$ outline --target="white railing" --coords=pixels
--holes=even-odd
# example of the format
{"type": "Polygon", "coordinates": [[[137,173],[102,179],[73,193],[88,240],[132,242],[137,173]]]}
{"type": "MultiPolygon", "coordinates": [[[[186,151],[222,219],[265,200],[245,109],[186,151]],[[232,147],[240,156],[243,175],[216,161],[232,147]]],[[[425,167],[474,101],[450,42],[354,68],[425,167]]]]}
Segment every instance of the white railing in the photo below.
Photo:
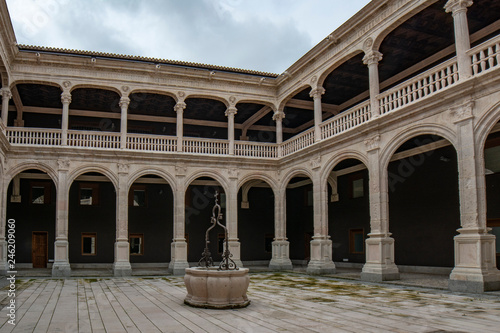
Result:
{"type": "Polygon", "coordinates": [[[314,143],[314,128],[312,128],[284,142],[283,142],[281,150],[282,152],[282,156],[286,156],[300,150],[310,146],[314,143]]]}
{"type": "Polygon", "coordinates": [[[477,46],[468,52],[471,57],[472,65],[472,69],[473,75],[479,74],[489,70],[500,65],[500,36],[477,46]]]}
{"type": "Polygon", "coordinates": [[[92,132],[94,131],[68,131],[68,146],[77,147],[93,148],[110,149],[116,149],[120,148],[120,134],[118,133],[92,132]]]}
{"type": "Polygon", "coordinates": [[[189,153],[193,153],[215,155],[227,155],[229,151],[229,141],[225,140],[205,139],[191,138],[183,138],[183,152],[189,153]]]}
{"type": "Polygon", "coordinates": [[[127,149],[133,150],[146,151],[169,152],[173,152],[177,151],[177,137],[172,137],[152,135],[128,134],[127,139],[127,149]]]}
{"type": "Polygon", "coordinates": [[[59,146],[61,143],[61,129],[46,129],[30,128],[8,127],[6,130],[6,134],[8,141],[12,144],[24,145],[51,146],[59,146]]]}
{"type": "Polygon", "coordinates": [[[340,133],[344,132],[370,120],[371,119],[370,106],[370,101],[366,101],[338,115],[331,118],[320,125],[321,132],[321,136],[322,140],[332,137],[340,133]]]}
{"type": "Polygon", "coordinates": [[[380,115],[385,114],[399,108],[418,100],[431,95],[436,92],[448,87],[458,82],[458,69],[456,59],[452,59],[431,69],[379,95],[380,109],[380,115]]]}
{"type": "Polygon", "coordinates": [[[277,149],[277,145],[273,143],[244,142],[235,142],[235,147],[234,151],[236,156],[254,157],[267,158],[274,158],[278,157],[277,149]]]}

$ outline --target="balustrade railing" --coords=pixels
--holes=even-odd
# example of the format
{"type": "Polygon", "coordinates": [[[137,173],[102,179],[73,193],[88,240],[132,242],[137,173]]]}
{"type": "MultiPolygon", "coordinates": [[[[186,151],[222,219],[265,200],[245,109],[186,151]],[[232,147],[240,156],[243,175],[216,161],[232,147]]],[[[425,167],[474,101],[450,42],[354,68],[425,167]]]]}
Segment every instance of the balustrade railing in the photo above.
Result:
{"type": "Polygon", "coordinates": [[[420,99],[431,95],[458,82],[458,68],[456,59],[452,59],[442,64],[411,79],[379,95],[380,109],[380,114],[382,115],[400,108],[420,99]]]}
{"type": "Polygon", "coordinates": [[[278,157],[277,146],[276,144],[272,143],[245,142],[235,142],[235,147],[234,151],[236,156],[254,157],[265,158],[274,158],[278,157]]]}
{"type": "Polygon", "coordinates": [[[193,153],[215,155],[227,155],[229,151],[229,141],[225,140],[203,139],[193,138],[183,138],[183,152],[189,153],[193,153]]]}
{"type": "Polygon", "coordinates": [[[118,133],[94,132],[92,131],[68,131],[68,146],[77,147],[93,148],[110,149],[116,149],[120,148],[120,134],[118,133]]]}
{"type": "Polygon", "coordinates": [[[472,63],[472,69],[473,75],[479,74],[489,70],[500,65],[500,37],[497,37],[492,40],[490,40],[477,46],[469,51],[468,53],[471,57],[472,63]]]}
{"type": "Polygon", "coordinates": [[[146,136],[138,134],[128,134],[127,139],[127,149],[133,150],[146,151],[169,152],[173,152],[177,151],[177,137],[171,137],[151,135],[146,136]]]}
{"type": "Polygon", "coordinates": [[[326,139],[334,136],[340,133],[344,132],[370,120],[371,119],[370,106],[369,100],[358,105],[338,115],[331,118],[320,125],[321,133],[321,138],[326,139]]]}
{"type": "Polygon", "coordinates": [[[48,129],[30,128],[10,127],[6,128],[6,135],[8,140],[11,144],[20,145],[55,146],[59,146],[61,143],[61,129],[48,129]]]}
{"type": "MultiPolygon", "coordinates": [[[[459,76],[456,59],[453,58],[390,89],[378,95],[381,116],[394,111],[438,92],[458,82],[459,76]]],[[[265,158],[277,158],[289,155],[314,144],[314,128],[311,128],[280,144],[236,141],[234,145],[234,156],[265,158]]],[[[336,135],[350,130],[371,120],[370,101],[365,101],[348,110],[323,122],[320,126],[322,140],[330,138],[336,135]]],[[[14,145],[45,146],[61,146],[63,142],[62,129],[54,129],[7,127],[2,126],[1,130],[5,133],[7,140],[14,145]]],[[[67,146],[85,148],[120,149],[121,143],[120,133],[81,131],[70,130],[67,135],[67,146]]],[[[475,47],[467,53],[471,57],[472,75],[482,74],[500,66],[500,35],[475,47]]],[[[126,149],[138,151],[177,152],[177,138],[164,136],[136,134],[127,134],[126,149]]],[[[183,138],[182,148],[184,153],[190,153],[212,155],[229,155],[229,144],[228,140],[193,138],[183,138]]]]}
{"type": "Polygon", "coordinates": [[[310,146],[314,143],[314,128],[312,128],[282,143],[282,156],[286,156],[291,154],[295,152],[310,146]]]}

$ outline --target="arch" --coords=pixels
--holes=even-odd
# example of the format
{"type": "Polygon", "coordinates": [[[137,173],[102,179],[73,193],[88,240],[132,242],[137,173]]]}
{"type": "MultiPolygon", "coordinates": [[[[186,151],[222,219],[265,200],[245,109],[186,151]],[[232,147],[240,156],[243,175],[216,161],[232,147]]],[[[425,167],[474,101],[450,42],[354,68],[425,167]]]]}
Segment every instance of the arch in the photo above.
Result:
{"type": "Polygon", "coordinates": [[[191,93],[193,94],[189,94],[185,97],[184,101],[187,105],[188,102],[188,99],[193,98],[205,99],[214,100],[221,102],[227,107],[231,106],[230,105],[229,101],[226,98],[219,96],[208,95],[196,93],[191,93]]]}
{"type": "Polygon", "coordinates": [[[237,101],[235,105],[237,109],[237,105],[241,103],[250,103],[257,104],[270,107],[270,108],[274,110],[276,109],[276,105],[274,103],[269,101],[265,101],[254,99],[248,98],[250,99],[242,99],[237,101]]]}
{"type": "Polygon", "coordinates": [[[329,176],[331,172],[336,165],[344,160],[349,159],[354,159],[358,160],[363,163],[368,170],[368,157],[361,152],[352,150],[347,150],[345,151],[341,151],[336,154],[328,160],[321,173],[320,179],[322,184],[328,181],[329,176]]]}
{"type": "Polygon", "coordinates": [[[176,189],[175,185],[176,183],[174,177],[173,177],[169,174],[158,168],[144,168],[139,170],[130,176],[127,186],[127,187],[130,191],[130,188],[134,183],[136,181],[143,176],[151,174],[151,175],[155,175],[160,177],[166,181],[171,188],[174,193],[176,189]]]}
{"type": "Polygon", "coordinates": [[[114,92],[120,97],[122,96],[122,92],[117,88],[112,86],[93,84],[90,84],[86,83],[84,84],[77,84],[71,87],[70,92],[71,94],[74,90],[81,89],[87,89],[85,88],[96,89],[105,90],[114,92]]]}
{"type": "Polygon", "coordinates": [[[311,179],[312,181],[313,177],[312,173],[308,170],[304,168],[296,168],[298,169],[293,169],[287,172],[282,179],[283,179],[283,181],[280,185],[281,189],[285,190],[289,182],[295,177],[303,175],[311,179]]]}
{"type": "Polygon", "coordinates": [[[361,49],[356,49],[339,59],[335,59],[337,60],[330,66],[321,73],[318,78],[317,83],[318,86],[323,86],[326,79],[334,70],[343,64],[343,63],[359,54],[360,53],[365,52],[361,49]]]}
{"type": "Polygon", "coordinates": [[[456,136],[454,132],[448,128],[444,126],[435,124],[425,123],[412,126],[399,131],[399,133],[393,136],[393,140],[383,149],[380,155],[380,167],[382,168],[383,172],[387,172],[387,168],[392,157],[397,149],[404,143],[410,139],[417,136],[422,135],[428,134],[440,136],[449,141],[457,152],[456,145],[456,136]]]}
{"type": "Polygon", "coordinates": [[[10,83],[9,87],[11,90],[15,86],[21,84],[32,84],[45,85],[50,86],[57,87],[62,91],[63,91],[63,87],[58,82],[45,80],[22,79],[21,79],[10,83]]]}
{"type": "Polygon", "coordinates": [[[104,167],[92,165],[84,165],[72,171],[68,176],[68,188],[71,186],[77,177],[86,173],[91,172],[95,172],[100,173],[106,176],[110,181],[113,185],[115,189],[115,191],[118,191],[118,180],[116,175],[109,169],[104,167]]]}
{"type": "Polygon", "coordinates": [[[239,181],[238,185],[238,192],[242,186],[246,183],[253,180],[260,180],[265,182],[270,186],[273,191],[273,192],[276,196],[276,194],[278,187],[278,186],[274,180],[274,179],[264,174],[260,174],[254,173],[256,174],[251,174],[247,175],[239,181]]]}
{"type": "Polygon", "coordinates": [[[33,162],[25,162],[18,164],[14,167],[4,174],[5,179],[8,183],[18,174],[26,170],[33,169],[39,170],[47,173],[55,185],[57,191],[58,187],[58,176],[57,171],[53,169],[50,165],[42,162],[33,162]]]}
{"type": "Polygon", "coordinates": [[[313,85],[312,87],[311,84],[303,84],[294,90],[281,100],[278,104],[278,109],[276,110],[282,110],[288,101],[292,99],[295,95],[304,90],[307,88],[313,89],[313,85]]]}
{"type": "Polygon", "coordinates": [[[479,149],[479,152],[484,151],[484,147],[488,136],[500,120],[500,102],[499,102],[490,107],[486,113],[477,123],[474,128],[476,143],[479,149]]]}
{"type": "Polygon", "coordinates": [[[138,89],[131,90],[128,95],[129,97],[133,94],[137,94],[146,93],[151,94],[164,95],[173,98],[176,103],[179,101],[178,98],[178,97],[175,93],[167,91],[164,91],[156,89],[140,88],[136,88],[138,89]]]}
{"type": "Polygon", "coordinates": [[[219,183],[222,187],[224,189],[225,193],[229,193],[229,189],[228,184],[222,173],[215,171],[201,170],[203,171],[198,171],[192,174],[189,178],[187,177],[184,186],[187,189],[192,182],[198,178],[203,177],[209,177],[214,179],[219,182],[219,183]]]}

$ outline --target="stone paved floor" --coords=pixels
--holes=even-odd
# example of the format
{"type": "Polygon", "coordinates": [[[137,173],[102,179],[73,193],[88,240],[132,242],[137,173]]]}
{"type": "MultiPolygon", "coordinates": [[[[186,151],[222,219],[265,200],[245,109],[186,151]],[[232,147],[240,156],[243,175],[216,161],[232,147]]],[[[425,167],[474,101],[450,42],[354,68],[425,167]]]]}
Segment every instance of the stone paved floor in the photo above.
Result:
{"type": "Polygon", "coordinates": [[[198,332],[391,332],[500,332],[500,295],[496,293],[479,295],[461,295],[442,290],[391,285],[369,284],[323,277],[313,277],[300,274],[252,273],[248,295],[252,302],[248,308],[233,310],[212,310],[193,308],[182,304],[186,293],[182,277],[80,278],[57,279],[45,278],[30,279],[22,277],[18,282],[16,300],[16,327],[8,324],[6,288],[1,290],[0,332],[198,332]]]}

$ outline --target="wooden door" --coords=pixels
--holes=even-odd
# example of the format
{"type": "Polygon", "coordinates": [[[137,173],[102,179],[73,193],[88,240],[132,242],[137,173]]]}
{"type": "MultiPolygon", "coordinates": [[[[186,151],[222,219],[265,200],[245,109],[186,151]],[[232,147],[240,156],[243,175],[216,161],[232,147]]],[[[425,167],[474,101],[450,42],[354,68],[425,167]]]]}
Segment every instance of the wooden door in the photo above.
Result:
{"type": "Polygon", "coordinates": [[[32,258],[33,268],[46,268],[48,259],[48,232],[43,231],[39,232],[32,232],[32,258]]]}

